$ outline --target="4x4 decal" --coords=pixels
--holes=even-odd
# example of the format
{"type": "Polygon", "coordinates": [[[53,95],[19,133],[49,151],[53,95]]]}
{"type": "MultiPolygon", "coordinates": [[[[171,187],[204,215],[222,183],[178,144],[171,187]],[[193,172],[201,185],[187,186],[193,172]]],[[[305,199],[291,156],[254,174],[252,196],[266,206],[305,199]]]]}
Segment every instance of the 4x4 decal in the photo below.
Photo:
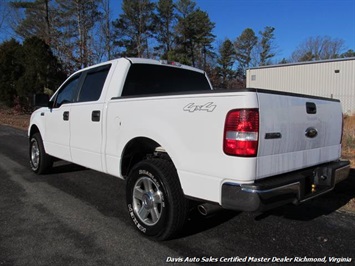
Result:
{"type": "Polygon", "coordinates": [[[213,112],[216,107],[218,107],[212,102],[207,103],[202,105],[196,105],[195,103],[191,103],[187,105],[183,108],[184,111],[193,112],[198,111],[202,111],[213,112]]]}

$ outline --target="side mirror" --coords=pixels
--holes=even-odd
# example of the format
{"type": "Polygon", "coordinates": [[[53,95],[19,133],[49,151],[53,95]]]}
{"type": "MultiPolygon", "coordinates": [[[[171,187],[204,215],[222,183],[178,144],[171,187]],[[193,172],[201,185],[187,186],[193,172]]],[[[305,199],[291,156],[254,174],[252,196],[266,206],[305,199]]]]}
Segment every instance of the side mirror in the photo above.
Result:
{"type": "Polygon", "coordinates": [[[33,106],[36,108],[43,107],[47,107],[49,102],[49,95],[42,93],[38,94],[35,94],[33,97],[33,106]]]}
{"type": "Polygon", "coordinates": [[[54,101],[49,101],[47,105],[47,106],[49,109],[53,109],[54,105],[54,101]]]}

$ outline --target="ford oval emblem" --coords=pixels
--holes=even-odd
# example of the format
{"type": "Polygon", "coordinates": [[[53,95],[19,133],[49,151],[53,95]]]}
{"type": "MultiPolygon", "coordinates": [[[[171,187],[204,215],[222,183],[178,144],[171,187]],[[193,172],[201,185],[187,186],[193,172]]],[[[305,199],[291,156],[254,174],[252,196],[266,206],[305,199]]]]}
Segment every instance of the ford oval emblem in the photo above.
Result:
{"type": "Polygon", "coordinates": [[[317,129],[313,128],[314,127],[310,127],[306,129],[305,136],[309,138],[315,138],[318,134],[318,133],[317,129]]]}

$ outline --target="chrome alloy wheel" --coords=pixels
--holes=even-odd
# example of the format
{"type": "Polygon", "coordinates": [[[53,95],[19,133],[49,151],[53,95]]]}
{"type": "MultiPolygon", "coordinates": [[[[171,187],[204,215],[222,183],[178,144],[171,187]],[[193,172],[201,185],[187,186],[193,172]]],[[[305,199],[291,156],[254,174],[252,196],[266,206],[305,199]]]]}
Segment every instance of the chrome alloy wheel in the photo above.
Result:
{"type": "Polygon", "coordinates": [[[163,207],[163,192],[159,189],[159,185],[156,184],[151,178],[147,177],[140,177],[135,184],[133,192],[133,207],[134,211],[141,221],[147,225],[150,226],[154,225],[158,222],[162,215],[163,207]]]}
{"type": "Polygon", "coordinates": [[[40,161],[40,152],[38,144],[36,140],[34,140],[31,144],[31,162],[32,166],[34,169],[38,169],[40,161]]]}

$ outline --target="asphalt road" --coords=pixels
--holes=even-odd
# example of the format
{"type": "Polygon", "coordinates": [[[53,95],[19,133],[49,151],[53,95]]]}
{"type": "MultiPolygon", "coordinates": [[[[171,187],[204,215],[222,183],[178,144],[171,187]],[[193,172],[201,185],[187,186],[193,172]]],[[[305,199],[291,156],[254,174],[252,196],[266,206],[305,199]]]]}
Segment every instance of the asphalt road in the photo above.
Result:
{"type": "Polygon", "coordinates": [[[145,238],[131,226],[131,222],[126,211],[125,201],[124,182],[116,178],[77,166],[58,162],[51,175],[39,176],[32,173],[28,165],[28,146],[26,132],[0,125],[0,265],[163,265],[175,259],[179,261],[188,259],[202,265],[235,265],[238,259],[247,261],[245,266],[262,257],[270,262],[287,258],[292,261],[290,265],[298,261],[310,261],[316,258],[325,258],[329,263],[329,257],[352,259],[351,265],[355,263],[355,215],[339,212],[338,208],[355,195],[355,181],[348,181],[323,199],[296,206],[287,206],[265,213],[250,213],[222,212],[207,218],[192,214],[184,229],[184,233],[174,240],[162,242],[155,242],[145,238]],[[335,200],[341,194],[343,200],[335,200]],[[324,201],[332,204],[318,204],[324,201]]]}

